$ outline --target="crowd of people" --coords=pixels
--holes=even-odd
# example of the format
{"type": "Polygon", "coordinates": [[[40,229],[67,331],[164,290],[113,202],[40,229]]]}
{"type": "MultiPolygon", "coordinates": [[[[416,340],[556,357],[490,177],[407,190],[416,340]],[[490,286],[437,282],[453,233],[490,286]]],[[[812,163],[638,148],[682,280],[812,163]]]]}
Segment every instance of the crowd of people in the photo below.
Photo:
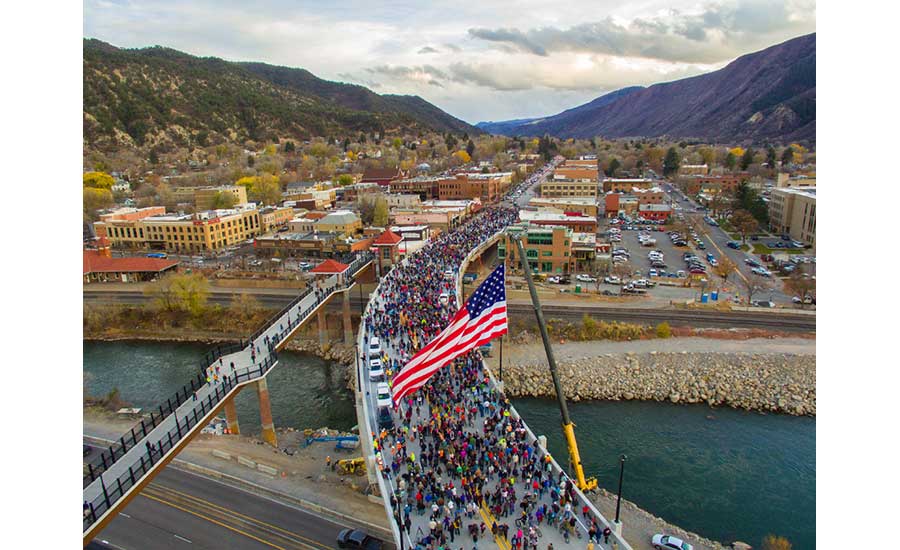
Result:
{"type": "MultiPolygon", "coordinates": [[[[477,550],[479,541],[487,536],[503,540],[510,550],[553,549],[552,544],[540,544],[544,529],[558,530],[563,540],[588,537],[589,550],[607,534],[585,506],[579,511],[574,483],[562,472],[554,473],[549,455],[529,440],[523,421],[510,414],[510,401],[491,384],[477,351],[472,351],[439,370],[420,390],[404,399],[394,412],[394,427],[372,434],[377,464],[393,494],[390,499],[397,524],[417,550],[477,550]]],[[[488,208],[454,231],[443,233],[386,275],[365,319],[364,341],[377,336],[388,357],[385,370],[389,384],[401,367],[447,325],[458,307],[454,300],[440,300],[442,294],[455,297],[457,272],[463,259],[477,246],[518,218],[515,210],[507,208],[488,208]]]]}

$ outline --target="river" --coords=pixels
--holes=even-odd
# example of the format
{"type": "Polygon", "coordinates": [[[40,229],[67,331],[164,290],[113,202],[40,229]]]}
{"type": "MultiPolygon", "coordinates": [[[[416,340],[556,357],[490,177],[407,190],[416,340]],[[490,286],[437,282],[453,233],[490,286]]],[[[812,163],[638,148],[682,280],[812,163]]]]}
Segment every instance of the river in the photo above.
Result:
{"type": "MultiPolygon", "coordinates": [[[[670,522],[713,539],[724,541],[742,540],[756,546],[767,533],[788,537],[795,549],[815,549],[815,419],[754,413],[696,405],[634,402],[595,402],[569,404],[586,473],[597,476],[601,486],[615,492],[617,487],[619,456],[626,453],[624,497],[670,522]]],[[[145,409],[157,406],[197,373],[206,345],[181,343],[125,342],[85,342],[83,354],[86,389],[90,395],[102,396],[117,386],[123,399],[145,409]]],[[[356,424],[352,394],[346,390],[340,368],[313,355],[283,351],[279,356],[279,366],[268,375],[274,423],[279,427],[348,429],[356,424]]],[[[550,450],[558,459],[567,455],[559,424],[559,410],[554,400],[518,399],[514,404],[535,433],[547,435],[550,450]]],[[[235,399],[243,431],[257,433],[260,426],[255,394],[250,387],[235,399]]]]}

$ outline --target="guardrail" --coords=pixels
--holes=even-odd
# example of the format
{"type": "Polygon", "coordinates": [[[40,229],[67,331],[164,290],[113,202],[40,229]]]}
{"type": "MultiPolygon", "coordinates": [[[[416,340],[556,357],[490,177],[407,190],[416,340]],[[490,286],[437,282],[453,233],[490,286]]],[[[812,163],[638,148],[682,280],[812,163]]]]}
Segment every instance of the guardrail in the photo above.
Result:
{"type": "MultiPolygon", "coordinates": [[[[587,506],[592,513],[597,517],[601,525],[609,527],[612,532],[609,536],[624,550],[633,550],[630,546],[616,529],[613,523],[609,522],[577,486],[576,482],[572,479],[572,484],[583,506],[587,506]]],[[[510,414],[513,418],[522,420],[527,436],[527,441],[532,444],[551,460],[553,471],[557,476],[561,473],[571,481],[570,477],[555,460],[546,448],[540,445],[540,441],[510,402],[510,414]]],[[[464,273],[469,263],[497,240],[506,230],[501,230],[474,249],[463,259],[460,266],[459,273],[464,273]]],[[[482,365],[483,369],[488,375],[494,388],[502,388],[502,384],[499,383],[490,369],[480,356],[480,352],[475,352],[482,365]]],[[[462,283],[460,278],[457,285],[458,301],[462,305],[462,283]]],[[[587,533],[587,529],[576,514],[576,519],[580,527],[587,533]]]]}
{"type": "Polygon", "coordinates": [[[193,407],[180,418],[175,417],[175,426],[162,435],[155,443],[145,442],[146,451],[130,464],[127,471],[108,483],[103,477],[102,473],[97,475],[101,483],[102,492],[94,499],[88,503],[83,523],[84,531],[88,530],[91,526],[149,472],[165,455],[169,451],[205,421],[207,415],[214,411],[221,402],[226,398],[239,386],[261,377],[277,363],[277,354],[272,353],[256,368],[247,370],[230,377],[223,377],[222,384],[216,384],[213,392],[204,399],[198,399],[193,407]]]}

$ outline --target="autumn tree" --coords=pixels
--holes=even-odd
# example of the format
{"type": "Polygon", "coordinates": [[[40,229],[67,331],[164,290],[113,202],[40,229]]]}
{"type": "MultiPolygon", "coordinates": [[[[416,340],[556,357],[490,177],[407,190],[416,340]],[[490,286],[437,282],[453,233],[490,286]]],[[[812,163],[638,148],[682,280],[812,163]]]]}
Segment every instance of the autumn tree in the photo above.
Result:
{"type": "Polygon", "coordinates": [[[389,222],[389,207],[386,199],[379,197],[375,202],[373,217],[373,224],[378,227],[387,227],[389,222]]]}
{"type": "Polygon", "coordinates": [[[83,186],[96,189],[102,189],[109,190],[115,182],[114,178],[109,174],[102,172],[98,172],[88,172],[83,174],[83,186]]]}
{"type": "Polygon", "coordinates": [[[222,191],[217,193],[213,198],[212,205],[212,209],[228,209],[234,207],[236,203],[236,198],[234,194],[229,192],[222,191]]]}
{"type": "Polygon", "coordinates": [[[742,243],[746,243],[746,236],[758,230],[759,225],[757,221],[750,212],[743,210],[737,210],[731,215],[730,222],[733,228],[741,235],[742,243]]]}
{"type": "Polygon", "coordinates": [[[344,186],[353,184],[354,180],[353,176],[349,174],[339,174],[335,179],[335,183],[341,186],[344,186]]]}
{"type": "Polygon", "coordinates": [[[722,256],[718,261],[718,265],[714,267],[714,272],[722,278],[724,282],[727,282],[728,277],[738,269],[735,263],[725,256],[722,256]]]}
{"type": "Polygon", "coordinates": [[[365,197],[360,197],[358,201],[358,209],[360,214],[360,218],[364,226],[370,226],[373,224],[375,209],[375,202],[373,199],[365,197]]]}
{"type": "Polygon", "coordinates": [[[166,312],[185,312],[195,316],[200,314],[204,311],[209,295],[209,283],[202,275],[194,273],[192,274],[170,274],[148,285],[145,292],[153,301],[154,305],[159,309],[166,312]]]}
{"type": "Polygon", "coordinates": [[[95,221],[98,219],[97,212],[98,210],[112,206],[114,203],[113,194],[107,189],[101,189],[90,187],[83,187],[83,218],[87,221],[95,221]]]}
{"type": "Polygon", "coordinates": [[[781,160],[783,168],[789,164],[793,163],[794,153],[793,148],[789,146],[783,150],[781,160]]]}
{"type": "Polygon", "coordinates": [[[773,287],[769,279],[754,273],[748,277],[740,279],[741,285],[746,292],[748,304],[752,303],[754,296],[758,296],[760,294],[772,289],[773,287]]]}
{"type": "Polygon", "coordinates": [[[816,281],[806,273],[798,269],[792,273],[790,277],[785,282],[785,288],[791,292],[801,300],[801,307],[803,307],[807,300],[814,299],[815,293],[816,281]]]}
{"type": "Polygon", "coordinates": [[[232,296],[231,302],[229,308],[229,317],[238,322],[240,326],[252,323],[264,311],[260,302],[252,294],[240,293],[232,296]]]}

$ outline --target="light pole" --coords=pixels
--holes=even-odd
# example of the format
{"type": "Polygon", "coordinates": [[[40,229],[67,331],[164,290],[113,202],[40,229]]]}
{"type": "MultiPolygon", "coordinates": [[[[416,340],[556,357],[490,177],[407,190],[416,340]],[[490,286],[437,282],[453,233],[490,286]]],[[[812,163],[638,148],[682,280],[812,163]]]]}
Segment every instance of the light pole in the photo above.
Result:
{"type": "Polygon", "coordinates": [[[627,457],[623,454],[620,458],[620,475],[618,489],[616,509],[616,513],[615,517],[614,526],[619,534],[621,533],[620,509],[622,490],[624,471],[624,465],[627,457]]]}

